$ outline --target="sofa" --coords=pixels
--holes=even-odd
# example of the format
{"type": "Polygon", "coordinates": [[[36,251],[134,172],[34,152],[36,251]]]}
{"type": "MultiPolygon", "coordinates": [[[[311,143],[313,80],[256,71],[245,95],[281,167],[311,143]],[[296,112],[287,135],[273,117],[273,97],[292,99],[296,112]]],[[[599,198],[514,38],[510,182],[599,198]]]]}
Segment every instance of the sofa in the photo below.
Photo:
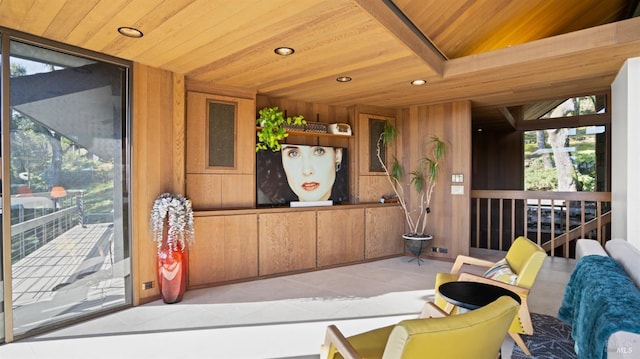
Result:
{"type": "Polygon", "coordinates": [[[596,240],[586,239],[578,239],[576,246],[576,266],[567,286],[558,317],[572,326],[572,336],[576,342],[575,348],[579,358],[606,358],[623,359],[640,358],[640,251],[624,239],[613,239],[607,242],[604,247],[596,240]]]}

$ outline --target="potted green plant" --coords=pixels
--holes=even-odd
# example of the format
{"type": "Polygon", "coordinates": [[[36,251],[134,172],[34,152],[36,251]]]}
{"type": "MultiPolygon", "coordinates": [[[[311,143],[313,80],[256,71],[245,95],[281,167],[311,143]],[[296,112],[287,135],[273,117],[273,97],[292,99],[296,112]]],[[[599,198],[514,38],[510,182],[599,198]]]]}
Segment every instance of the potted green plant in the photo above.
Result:
{"type": "Polygon", "coordinates": [[[302,126],[307,124],[302,115],[291,117],[284,117],[283,113],[276,107],[268,107],[260,110],[259,112],[259,116],[256,120],[256,125],[261,126],[257,133],[256,153],[257,151],[269,149],[275,152],[279,151],[281,147],[280,142],[288,136],[286,126],[302,126]]]}
{"type": "Polygon", "coordinates": [[[190,200],[179,194],[162,193],[155,200],[151,211],[150,220],[153,239],[157,246],[157,267],[158,285],[162,299],[166,303],[175,303],[180,301],[186,289],[188,262],[187,249],[194,241],[195,232],[192,206],[190,200]]]}
{"type": "MultiPolygon", "coordinates": [[[[447,144],[436,136],[432,136],[423,144],[425,152],[419,160],[416,168],[406,175],[402,166],[394,155],[389,169],[385,163],[380,152],[391,145],[397,135],[397,130],[390,121],[386,121],[384,129],[377,142],[377,157],[396,196],[398,201],[404,212],[409,231],[402,237],[409,240],[420,240],[420,253],[425,240],[431,240],[433,236],[427,233],[427,219],[430,212],[430,205],[433,192],[437,182],[441,163],[444,159],[447,149],[447,144]],[[417,199],[416,208],[410,209],[407,202],[411,193],[405,193],[405,187],[414,193],[417,199]],[[403,182],[408,179],[408,183],[403,182]]],[[[420,254],[410,248],[411,252],[416,256],[420,254]]],[[[408,240],[407,244],[411,245],[408,240]]]]}

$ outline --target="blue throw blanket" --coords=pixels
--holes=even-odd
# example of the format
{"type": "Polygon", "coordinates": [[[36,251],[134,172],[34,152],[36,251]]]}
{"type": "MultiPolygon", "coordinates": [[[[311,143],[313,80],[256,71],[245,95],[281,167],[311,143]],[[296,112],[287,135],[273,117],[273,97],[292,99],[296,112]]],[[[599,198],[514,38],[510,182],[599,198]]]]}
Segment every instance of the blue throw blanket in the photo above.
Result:
{"type": "Polygon", "coordinates": [[[561,306],[559,310],[558,318],[572,326],[572,336],[575,341],[578,358],[606,358],[607,342],[611,334],[621,330],[640,334],[640,292],[621,266],[613,259],[606,256],[590,255],[582,258],[578,261],[567,285],[561,306]]]}

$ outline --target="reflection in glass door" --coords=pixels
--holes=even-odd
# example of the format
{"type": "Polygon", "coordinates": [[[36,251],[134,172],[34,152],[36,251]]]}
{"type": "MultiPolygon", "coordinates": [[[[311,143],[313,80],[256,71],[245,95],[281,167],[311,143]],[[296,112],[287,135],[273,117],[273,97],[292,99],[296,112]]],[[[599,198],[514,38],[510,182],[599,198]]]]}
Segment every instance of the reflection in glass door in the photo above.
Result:
{"type": "MultiPolygon", "coordinates": [[[[4,255],[4,250],[3,231],[0,229],[0,343],[5,342],[5,315],[4,311],[5,297],[4,292],[5,294],[4,255]]],[[[3,45],[3,40],[0,32],[0,93],[2,97],[0,103],[4,103],[7,98],[3,80],[2,79],[6,77],[5,74],[4,58],[2,55],[5,51],[3,45]]],[[[0,154],[0,218],[2,218],[3,198],[2,176],[3,170],[2,171],[3,161],[0,154]]],[[[1,108],[0,118],[4,118],[6,112],[1,108]]],[[[5,152],[1,148],[0,144],[0,153],[5,152]]],[[[4,129],[0,128],[0,133],[4,132],[4,129]]],[[[0,143],[5,141],[0,137],[0,143]]],[[[0,225],[3,222],[0,219],[0,225]]]]}
{"type": "Polygon", "coordinates": [[[10,142],[9,174],[4,180],[10,182],[10,209],[3,214],[10,215],[12,324],[14,337],[25,336],[63,322],[117,307],[130,304],[130,269],[125,204],[126,184],[125,119],[128,68],[46,49],[17,41],[10,41],[10,134],[3,133],[3,140],[10,142]]]}

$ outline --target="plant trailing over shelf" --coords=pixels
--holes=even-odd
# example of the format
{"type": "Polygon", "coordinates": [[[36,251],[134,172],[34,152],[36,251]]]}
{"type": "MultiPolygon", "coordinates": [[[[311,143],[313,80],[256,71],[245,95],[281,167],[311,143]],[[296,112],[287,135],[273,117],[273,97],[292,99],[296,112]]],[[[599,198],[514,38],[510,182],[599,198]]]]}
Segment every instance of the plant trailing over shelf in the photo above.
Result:
{"type": "Polygon", "coordinates": [[[256,125],[262,127],[257,132],[256,152],[263,150],[269,149],[275,152],[279,151],[281,147],[281,141],[289,135],[284,125],[303,125],[307,124],[302,115],[285,118],[282,112],[276,107],[268,107],[260,110],[259,112],[259,116],[256,120],[256,125]]]}
{"type": "Polygon", "coordinates": [[[406,177],[404,169],[394,155],[389,169],[384,162],[381,155],[382,149],[390,147],[397,136],[397,130],[391,122],[387,120],[383,131],[378,139],[376,151],[377,157],[405,214],[406,222],[410,231],[406,235],[418,237],[430,237],[427,233],[427,216],[430,212],[430,205],[433,192],[436,185],[440,168],[440,163],[444,160],[447,149],[447,144],[435,135],[424,143],[425,154],[419,159],[417,168],[410,172],[407,184],[403,183],[406,177]],[[405,193],[405,187],[417,195],[417,208],[410,210],[407,203],[410,193],[405,193]]]}

